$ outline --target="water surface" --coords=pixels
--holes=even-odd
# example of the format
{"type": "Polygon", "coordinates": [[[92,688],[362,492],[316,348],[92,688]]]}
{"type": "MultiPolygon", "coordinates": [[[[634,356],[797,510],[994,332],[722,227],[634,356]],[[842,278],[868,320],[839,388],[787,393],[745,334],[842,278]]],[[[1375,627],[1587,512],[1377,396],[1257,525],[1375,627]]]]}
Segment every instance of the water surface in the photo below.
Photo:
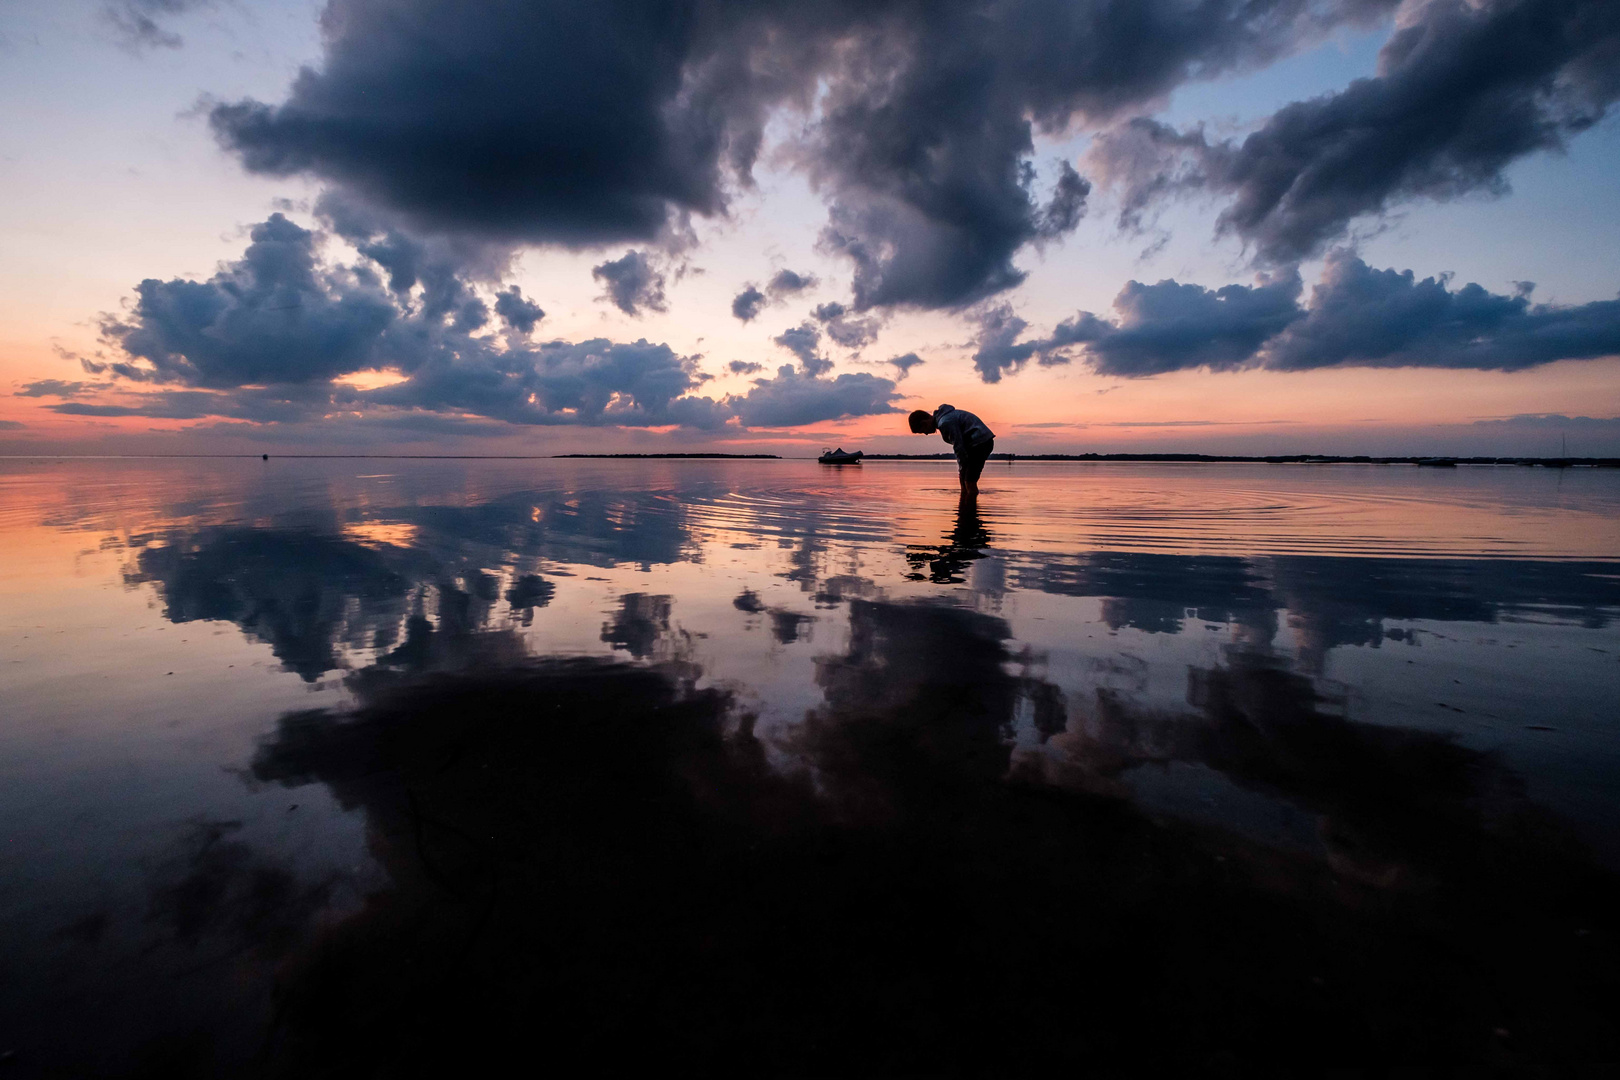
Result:
{"type": "Polygon", "coordinates": [[[0,965],[0,1048],[19,1075],[387,1070],[436,1057],[457,1066],[542,1030],[556,1054],[750,1072],[999,1072],[1151,1061],[1214,1070],[1291,1056],[1505,1063],[1618,1055],[1613,876],[1620,864],[1620,472],[1510,468],[993,463],[975,505],[960,505],[949,462],[878,462],[839,470],[801,461],[30,460],[0,462],[0,965]]]}

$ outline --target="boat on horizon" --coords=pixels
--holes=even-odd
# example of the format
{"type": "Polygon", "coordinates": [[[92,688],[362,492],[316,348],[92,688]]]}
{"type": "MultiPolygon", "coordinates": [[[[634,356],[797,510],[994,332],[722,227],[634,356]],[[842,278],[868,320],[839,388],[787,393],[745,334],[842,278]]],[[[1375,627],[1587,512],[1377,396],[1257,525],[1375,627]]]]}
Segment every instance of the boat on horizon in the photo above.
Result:
{"type": "Polygon", "coordinates": [[[824,448],[818,459],[819,463],[832,465],[859,464],[863,455],[863,451],[846,452],[840,447],[836,449],[824,448]]]}

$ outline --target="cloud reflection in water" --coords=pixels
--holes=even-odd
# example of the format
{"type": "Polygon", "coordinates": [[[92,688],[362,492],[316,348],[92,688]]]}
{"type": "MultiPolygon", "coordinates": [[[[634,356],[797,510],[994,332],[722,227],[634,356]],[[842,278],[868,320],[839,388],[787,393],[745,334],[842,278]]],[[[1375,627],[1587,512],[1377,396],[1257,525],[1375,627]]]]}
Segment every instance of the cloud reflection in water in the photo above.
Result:
{"type": "Polygon", "coordinates": [[[1577,940],[1569,925],[1607,921],[1615,890],[1491,758],[1435,736],[1347,722],[1324,712],[1308,679],[1256,661],[1195,674],[1187,717],[1138,716],[1117,700],[1089,733],[1067,724],[1069,772],[1015,767],[1012,736],[1022,701],[1045,701],[1045,728],[1057,728],[1050,685],[1011,671],[1007,623],[967,608],[853,600],[848,650],[817,661],[823,700],[797,732],[791,767],[772,766],[749,713],[691,664],[644,667],[607,660],[528,660],[475,675],[380,679],[365,686],[355,711],[288,715],[252,763],[260,781],[328,785],[344,805],[362,808],[391,887],[290,967],[271,1072],[491,1066],[538,1042],[557,1065],[763,1073],[905,1073],[1295,1062],[1303,1055],[1484,1061],[1521,1052],[1574,1060],[1614,1044],[1616,1030],[1574,989],[1613,967],[1613,943],[1577,940]],[[1198,761],[1321,816],[1326,862],[1255,843],[1234,832],[1156,822],[1100,788],[1097,778],[1167,758],[1198,761]],[[1503,1046],[1508,1021],[1525,1050],[1503,1046]]]}
{"type": "MultiPolygon", "coordinates": [[[[1293,1062],[1312,1054],[1465,1061],[1574,1060],[1615,1051],[1613,877],[1613,737],[1601,719],[1613,669],[1620,580],[1615,562],[1206,551],[1064,547],[1003,492],[960,507],[949,490],[858,512],[835,478],[749,488],[718,467],[688,485],[668,469],[633,482],[512,483],[391,477],[354,496],[331,485],[229,499],[190,490],[99,548],[122,563],[126,597],[150,596],[171,626],[214,622],[219,665],[271,653],[300,693],[252,758],[250,793],[318,785],[362,818],[384,879],[362,909],[336,903],[332,878],[299,872],[268,833],[236,830],[231,812],[195,818],[150,858],[149,933],[169,934],[171,952],[236,956],[219,977],[268,987],[284,1002],[266,1058],[272,1073],[468,1066],[538,1040],[555,1062],[759,1072],[1003,1072],[1293,1062]],[[312,711],[303,692],[341,686],[312,711]]],[[[108,950],[120,924],[92,911],[54,922],[63,949],[108,950]]],[[[290,794],[286,836],[308,836],[315,795],[290,794]]]]}

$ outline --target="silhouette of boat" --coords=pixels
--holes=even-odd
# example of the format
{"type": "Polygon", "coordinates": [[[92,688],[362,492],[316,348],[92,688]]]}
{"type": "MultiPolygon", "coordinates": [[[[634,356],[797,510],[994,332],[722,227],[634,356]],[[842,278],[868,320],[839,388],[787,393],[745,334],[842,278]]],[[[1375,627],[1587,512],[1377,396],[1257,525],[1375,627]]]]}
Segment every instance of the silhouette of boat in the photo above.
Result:
{"type": "Polygon", "coordinates": [[[849,464],[859,464],[863,455],[863,451],[845,452],[841,447],[835,450],[824,448],[818,460],[822,464],[840,465],[849,464]]]}

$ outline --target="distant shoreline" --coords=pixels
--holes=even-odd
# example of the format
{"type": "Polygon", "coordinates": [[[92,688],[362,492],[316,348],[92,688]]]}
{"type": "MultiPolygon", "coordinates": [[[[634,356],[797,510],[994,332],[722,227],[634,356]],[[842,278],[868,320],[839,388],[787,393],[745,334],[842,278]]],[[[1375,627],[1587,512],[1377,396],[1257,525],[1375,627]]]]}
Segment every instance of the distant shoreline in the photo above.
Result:
{"type": "Polygon", "coordinates": [[[597,454],[579,453],[552,455],[554,459],[745,459],[761,459],[780,460],[782,456],[774,454],[748,454],[704,453],[694,452],[692,453],[601,453],[597,454]]]}
{"type": "MultiPolygon", "coordinates": [[[[1328,455],[1303,454],[1254,456],[1193,454],[1034,454],[994,453],[990,460],[1008,462],[1156,463],[1359,464],[1444,467],[1465,466],[1528,466],[1552,468],[1620,468],[1620,457],[1491,457],[1328,455]]],[[[814,461],[815,457],[787,458],[774,454],[681,453],[524,455],[380,454],[43,454],[0,454],[0,460],[162,460],[235,459],[257,460],[264,456],[276,460],[549,460],[572,459],[624,460],[672,460],[689,459],[814,461]]],[[[953,461],[951,453],[921,454],[866,454],[861,457],[865,461],[953,461]]]]}
{"type": "MultiPolygon", "coordinates": [[[[991,461],[1065,461],[1088,462],[1199,463],[1335,464],[1415,465],[1445,467],[1464,465],[1518,465],[1552,467],[1620,467],[1620,458],[1457,457],[1428,455],[1422,456],[1315,455],[1309,454],[1253,456],[1192,454],[1034,454],[992,453],[991,461]]],[[[931,454],[863,454],[863,460],[953,460],[951,453],[931,454]]]]}

